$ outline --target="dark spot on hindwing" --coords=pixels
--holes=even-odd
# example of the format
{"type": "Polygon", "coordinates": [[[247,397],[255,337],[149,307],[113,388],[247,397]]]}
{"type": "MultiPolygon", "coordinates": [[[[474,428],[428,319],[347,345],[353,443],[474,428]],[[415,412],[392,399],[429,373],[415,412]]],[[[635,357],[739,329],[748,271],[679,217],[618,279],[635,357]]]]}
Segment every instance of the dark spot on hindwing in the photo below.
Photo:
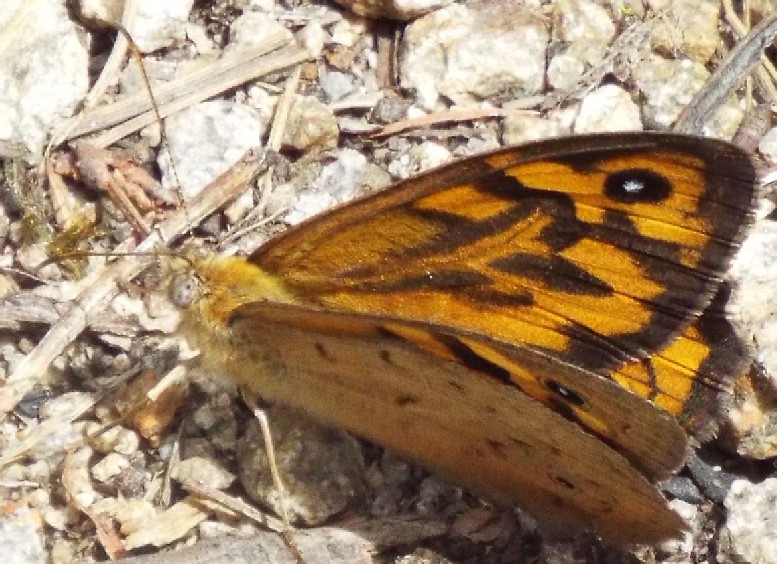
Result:
{"type": "Polygon", "coordinates": [[[611,173],[605,181],[605,195],[614,201],[625,203],[658,203],[670,196],[673,187],[671,182],[664,176],[648,169],[635,168],[611,173]]]}
{"type": "Polygon", "coordinates": [[[390,352],[384,349],[380,351],[380,355],[379,355],[382,361],[387,364],[393,365],[393,361],[392,361],[390,352]]]}
{"type": "Polygon", "coordinates": [[[405,407],[403,406],[418,404],[419,400],[417,397],[408,395],[399,395],[394,400],[394,404],[400,407],[405,407]]]}
{"type": "Polygon", "coordinates": [[[486,440],[488,445],[496,456],[503,459],[507,459],[506,449],[507,451],[507,445],[500,441],[495,439],[490,438],[486,440]]]}
{"type": "Polygon", "coordinates": [[[572,482],[561,476],[556,475],[548,474],[549,478],[553,481],[563,486],[568,489],[572,490],[575,489],[575,485],[572,482]]]}
{"type": "Polygon", "coordinates": [[[443,344],[459,363],[469,369],[477,372],[486,374],[504,384],[515,385],[512,379],[511,374],[508,370],[479,355],[470,347],[454,336],[442,334],[435,336],[439,342],[443,344]]]}
{"type": "Polygon", "coordinates": [[[314,346],[315,346],[316,351],[320,357],[328,361],[331,361],[332,359],[329,354],[326,350],[324,346],[320,342],[316,342],[314,346]]]}

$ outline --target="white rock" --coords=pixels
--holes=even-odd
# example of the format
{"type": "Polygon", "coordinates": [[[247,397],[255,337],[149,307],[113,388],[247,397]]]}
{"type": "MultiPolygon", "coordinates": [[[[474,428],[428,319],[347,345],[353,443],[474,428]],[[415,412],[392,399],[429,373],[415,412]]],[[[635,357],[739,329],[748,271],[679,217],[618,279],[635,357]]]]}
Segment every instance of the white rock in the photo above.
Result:
{"type": "Polygon", "coordinates": [[[213,53],[216,49],[216,45],[208,35],[205,26],[193,23],[187,23],[185,29],[187,38],[194,44],[198,54],[206,54],[213,53]]]}
{"type": "Polygon", "coordinates": [[[208,101],[193,106],[166,119],[166,128],[169,149],[164,146],[159,157],[159,166],[163,173],[162,182],[166,188],[175,188],[176,181],[169,164],[172,156],[181,191],[185,199],[191,199],[219,175],[225,172],[244,155],[248,149],[261,147],[264,130],[261,120],[254,110],[246,106],[227,101],[208,101]]]}
{"type": "Polygon", "coordinates": [[[341,100],[353,92],[355,88],[354,80],[352,75],[343,73],[338,71],[324,71],[320,77],[319,84],[323,90],[327,97],[327,101],[334,102],[341,100]]]}
{"type": "Polygon", "coordinates": [[[691,101],[693,97],[708,79],[709,73],[703,65],[686,59],[669,60],[656,55],[651,55],[636,65],[633,72],[633,77],[639,89],[645,97],[646,102],[643,107],[644,121],[649,128],[666,129],[676,120],[680,113],[691,101]]]}
{"type": "Polygon", "coordinates": [[[760,141],[758,147],[758,151],[773,164],[777,163],[777,127],[774,127],[765,134],[760,141]]]}
{"type": "Polygon", "coordinates": [[[149,53],[185,40],[189,14],[195,0],[166,0],[162,2],[155,0],[140,0],[136,18],[130,30],[132,36],[139,49],[144,53],[149,53]]]}
{"type": "Polygon", "coordinates": [[[681,539],[675,540],[669,540],[662,543],[658,549],[659,551],[672,555],[670,559],[662,560],[665,564],[674,563],[679,564],[690,560],[694,547],[694,531],[698,530],[703,524],[704,518],[697,506],[678,499],[670,501],[670,505],[673,510],[680,514],[684,521],[691,526],[691,530],[684,533],[681,539]]]}
{"type": "Polygon", "coordinates": [[[247,4],[247,8],[254,10],[268,12],[273,12],[277,3],[273,0],[248,0],[247,4]]]}
{"type": "Polygon", "coordinates": [[[235,480],[235,476],[214,461],[204,457],[192,457],[182,461],[177,465],[174,477],[179,480],[183,478],[197,482],[207,487],[220,490],[225,489],[231,485],[235,480]]]}
{"type": "Polygon", "coordinates": [[[14,514],[0,520],[0,552],[3,556],[4,564],[42,564],[48,561],[41,536],[40,525],[36,525],[28,509],[21,509],[14,514]]]}
{"type": "Polygon", "coordinates": [[[14,19],[23,14],[29,3],[25,0],[7,0],[0,11],[0,25],[5,43],[5,49],[0,60],[0,157],[21,157],[32,162],[38,161],[51,131],[71,117],[88,90],[88,47],[77,27],[69,18],[63,2],[56,0],[39,0],[27,18],[14,19]],[[9,26],[13,19],[17,25],[9,26]]]}
{"type": "Polygon", "coordinates": [[[355,22],[346,18],[343,18],[331,26],[331,39],[334,44],[340,45],[346,47],[353,47],[361,37],[363,31],[362,27],[355,22]]]}
{"type": "Polygon", "coordinates": [[[125,2],[122,0],[81,0],[78,4],[78,12],[81,18],[98,22],[104,25],[121,21],[123,11],[125,2]]]}
{"type": "Polygon", "coordinates": [[[312,96],[296,96],[291,107],[283,138],[283,145],[302,152],[315,148],[319,149],[332,148],[337,145],[339,134],[339,128],[335,117],[331,109],[312,96]]]}
{"type": "Polygon", "coordinates": [[[506,145],[516,145],[525,142],[560,136],[569,133],[569,129],[563,126],[559,121],[555,119],[529,115],[516,115],[506,117],[503,121],[502,141],[506,145]]]}
{"type": "Polygon", "coordinates": [[[595,89],[583,98],[577,118],[574,125],[574,133],[585,133],[615,131],[642,130],[642,126],[639,107],[635,104],[628,93],[617,85],[609,84],[595,89]]]}
{"type": "Polygon", "coordinates": [[[412,146],[407,152],[400,154],[400,156],[389,163],[388,170],[391,175],[396,178],[407,178],[415,175],[419,173],[452,160],[452,156],[446,147],[434,142],[425,142],[417,146],[412,146]]]}
{"type": "Polygon", "coordinates": [[[695,61],[704,64],[710,60],[718,47],[723,41],[720,35],[720,3],[714,0],[684,0],[680,2],[669,0],[652,0],[648,3],[656,13],[661,15],[656,22],[656,26],[651,35],[651,42],[655,50],[671,53],[683,53],[695,61]]]}
{"type": "Polygon", "coordinates": [[[400,82],[403,87],[417,90],[420,105],[427,111],[437,108],[441,97],[449,99],[458,105],[472,105],[482,98],[509,93],[511,98],[540,93],[544,80],[546,51],[549,35],[546,23],[541,17],[515,3],[501,4],[485,4],[476,8],[459,5],[449,6],[418,19],[406,28],[400,58],[400,82]]]}
{"type": "Polygon", "coordinates": [[[75,413],[82,409],[93,401],[93,395],[85,392],[68,392],[51,399],[41,406],[39,413],[41,419],[65,419],[70,417],[75,413]]]}
{"type": "Polygon", "coordinates": [[[729,274],[734,283],[734,291],[729,304],[729,311],[739,327],[749,334],[744,339],[754,343],[758,361],[765,369],[765,374],[771,378],[773,384],[777,387],[777,318],[774,313],[777,309],[777,287],[774,283],[777,278],[777,223],[770,221],[761,221],[756,224],[738,252],[732,264],[729,274]]]}
{"type": "Polygon", "coordinates": [[[610,43],[615,35],[615,26],[605,8],[589,0],[567,0],[555,3],[555,12],[557,24],[554,28],[554,33],[560,40],[569,45],[565,54],[587,64],[594,65],[601,62],[608,49],[610,43]]]}
{"type": "Polygon", "coordinates": [[[360,152],[350,149],[343,149],[338,155],[337,160],[324,166],[314,184],[304,193],[300,195],[289,212],[285,216],[285,221],[293,225],[334,206],[352,199],[358,192],[360,186],[359,182],[368,161],[360,152]]]}
{"type": "Polygon", "coordinates": [[[558,90],[564,90],[569,89],[576,85],[583,75],[586,69],[585,63],[577,57],[572,54],[564,52],[557,55],[552,58],[549,63],[547,73],[549,85],[558,90]]]}
{"type": "Polygon", "coordinates": [[[765,563],[777,561],[777,478],[769,478],[756,485],[746,480],[737,480],[733,482],[731,489],[724,502],[728,514],[725,525],[721,533],[721,542],[731,553],[732,560],[739,562],[765,563]]]}
{"type": "Polygon", "coordinates": [[[293,34],[284,26],[278,22],[276,18],[264,13],[254,12],[247,12],[236,18],[230,27],[230,42],[228,47],[225,52],[241,47],[261,44],[269,35],[276,34],[281,34],[286,37],[288,41],[293,41],[293,34]]]}
{"type": "Polygon", "coordinates": [[[319,58],[322,54],[324,46],[327,41],[329,36],[322,26],[318,22],[310,21],[304,28],[297,33],[297,37],[300,43],[307,51],[310,57],[314,59],[319,58]]]}
{"type": "Polygon", "coordinates": [[[116,453],[110,453],[94,465],[91,469],[91,473],[94,478],[102,483],[106,483],[112,478],[120,474],[125,468],[129,467],[130,463],[126,456],[116,453]]]}

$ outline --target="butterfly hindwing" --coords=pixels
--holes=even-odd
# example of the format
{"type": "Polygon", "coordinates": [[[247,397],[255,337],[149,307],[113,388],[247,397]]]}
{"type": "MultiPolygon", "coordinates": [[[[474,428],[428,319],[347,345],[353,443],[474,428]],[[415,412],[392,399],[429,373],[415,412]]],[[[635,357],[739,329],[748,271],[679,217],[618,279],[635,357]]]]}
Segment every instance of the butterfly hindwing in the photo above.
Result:
{"type": "MultiPolygon", "coordinates": [[[[460,363],[436,358],[410,341],[391,335],[420,328],[358,314],[342,314],[288,305],[253,303],[237,309],[230,324],[236,341],[244,351],[251,350],[277,369],[271,377],[258,378],[254,366],[244,363],[229,368],[231,376],[242,375],[238,382],[268,399],[297,407],[323,421],[385,446],[493,499],[518,504],[552,529],[569,532],[571,526],[588,528],[615,542],[650,542],[676,535],[683,527],[682,522],[668,507],[664,499],[636,468],[614,449],[515,388],[460,363]]],[[[614,392],[612,402],[624,397],[637,428],[633,441],[654,444],[660,452],[669,445],[684,452],[684,437],[674,421],[644,402],[633,402],[629,394],[610,381],[588,373],[596,393],[614,392]]],[[[581,369],[557,365],[542,355],[527,352],[518,360],[524,368],[540,369],[563,380],[563,373],[581,369]]],[[[449,334],[431,336],[445,340],[468,337],[449,334]]]]}

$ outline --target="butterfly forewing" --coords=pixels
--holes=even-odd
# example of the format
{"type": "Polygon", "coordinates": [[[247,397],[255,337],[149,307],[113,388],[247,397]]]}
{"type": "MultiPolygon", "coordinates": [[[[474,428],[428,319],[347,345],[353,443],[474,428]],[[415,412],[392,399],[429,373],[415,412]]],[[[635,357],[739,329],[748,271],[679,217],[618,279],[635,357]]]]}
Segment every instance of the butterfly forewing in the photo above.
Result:
{"type": "Polygon", "coordinates": [[[752,217],[756,175],[749,158],[736,148],[719,141],[682,136],[640,133],[575,137],[540,142],[462,161],[404,182],[387,191],[316,217],[258,250],[249,260],[283,281],[300,302],[342,310],[389,316],[477,333],[505,344],[518,343],[542,350],[562,361],[605,375],[627,363],[646,359],[671,343],[707,305],[752,217]]]}

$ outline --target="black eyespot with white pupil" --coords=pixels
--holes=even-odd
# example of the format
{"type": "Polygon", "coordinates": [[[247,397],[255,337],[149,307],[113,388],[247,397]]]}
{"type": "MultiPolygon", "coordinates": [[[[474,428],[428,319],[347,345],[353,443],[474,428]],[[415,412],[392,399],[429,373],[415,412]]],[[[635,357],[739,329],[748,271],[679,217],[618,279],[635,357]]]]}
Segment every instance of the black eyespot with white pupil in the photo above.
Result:
{"type": "Polygon", "coordinates": [[[650,169],[629,169],[610,174],[605,181],[605,195],[612,200],[625,203],[637,203],[641,202],[652,203],[663,201],[671,195],[672,185],[668,178],[650,169]]]}
{"type": "Polygon", "coordinates": [[[552,379],[548,379],[545,383],[546,387],[550,390],[557,396],[570,404],[581,406],[585,403],[582,397],[576,392],[570,388],[566,387],[552,379]]]}

